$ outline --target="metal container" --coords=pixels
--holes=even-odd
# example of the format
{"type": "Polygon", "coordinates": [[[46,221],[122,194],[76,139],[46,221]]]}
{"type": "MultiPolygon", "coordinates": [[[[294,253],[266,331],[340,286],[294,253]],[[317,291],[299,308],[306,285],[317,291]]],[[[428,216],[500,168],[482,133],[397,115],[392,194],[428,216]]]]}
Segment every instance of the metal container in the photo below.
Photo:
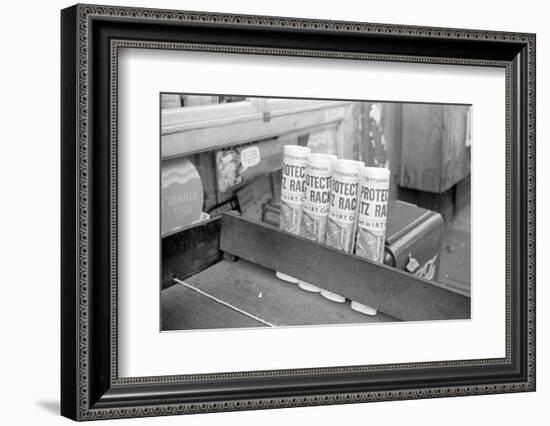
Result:
{"type": "Polygon", "coordinates": [[[418,207],[415,205],[400,201],[389,202],[384,259],[385,264],[398,268],[425,279],[434,281],[438,280],[440,265],[440,255],[443,226],[443,218],[439,213],[418,207]]]}

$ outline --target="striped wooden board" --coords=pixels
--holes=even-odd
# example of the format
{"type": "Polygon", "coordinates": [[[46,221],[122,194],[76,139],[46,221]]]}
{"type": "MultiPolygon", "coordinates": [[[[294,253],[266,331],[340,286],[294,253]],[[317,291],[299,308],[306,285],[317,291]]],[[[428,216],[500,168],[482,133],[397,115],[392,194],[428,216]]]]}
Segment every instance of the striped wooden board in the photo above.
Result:
{"type": "Polygon", "coordinates": [[[342,304],[329,301],[317,293],[309,293],[302,290],[295,284],[291,284],[277,279],[273,271],[241,259],[235,262],[224,260],[183,281],[199,291],[194,290],[181,284],[176,284],[162,291],[161,299],[162,305],[162,330],[169,330],[262,327],[267,327],[266,323],[276,326],[287,326],[341,324],[396,321],[393,317],[380,313],[375,316],[368,316],[352,311],[348,302],[342,304]]]}

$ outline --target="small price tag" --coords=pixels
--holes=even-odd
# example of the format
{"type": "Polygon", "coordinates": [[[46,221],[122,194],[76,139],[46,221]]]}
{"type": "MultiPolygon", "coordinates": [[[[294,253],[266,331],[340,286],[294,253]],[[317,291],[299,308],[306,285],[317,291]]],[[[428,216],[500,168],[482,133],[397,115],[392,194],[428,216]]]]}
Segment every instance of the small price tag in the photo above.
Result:
{"type": "Polygon", "coordinates": [[[260,162],[260,150],[257,146],[253,146],[243,149],[240,154],[241,163],[243,171],[251,167],[258,165],[260,162]]]}

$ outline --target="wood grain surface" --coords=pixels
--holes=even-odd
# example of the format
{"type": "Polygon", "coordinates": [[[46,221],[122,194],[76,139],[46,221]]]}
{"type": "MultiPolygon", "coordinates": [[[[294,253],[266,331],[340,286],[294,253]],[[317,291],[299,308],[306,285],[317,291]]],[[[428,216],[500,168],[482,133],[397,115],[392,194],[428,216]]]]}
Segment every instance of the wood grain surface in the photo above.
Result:
{"type": "Polygon", "coordinates": [[[399,183],[401,187],[436,193],[443,193],[461,180],[467,177],[470,172],[470,158],[467,149],[468,124],[467,120],[469,107],[465,105],[446,105],[402,104],[402,123],[401,170],[399,183]]]}
{"type": "Polygon", "coordinates": [[[322,288],[375,308],[400,320],[427,320],[466,319],[470,318],[470,294],[461,293],[443,284],[427,281],[386,265],[372,262],[283,231],[270,225],[253,221],[233,213],[224,213],[222,217],[222,223],[220,241],[220,250],[250,261],[271,270],[276,270],[314,284],[322,288]]]}
{"type": "MultiPolygon", "coordinates": [[[[275,277],[274,271],[264,268],[241,259],[235,262],[224,260],[189,278],[185,282],[201,290],[238,308],[277,326],[322,325],[396,321],[396,319],[381,313],[375,316],[368,316],[352,311],[348,301],[342,304],[329,301],[317,293],[310,293],[302,290],[295,284],[290,284],[275,277]]],[[[206,329],[223,328],[264,327],[265,325],[257,321],[180,284],[176,284],[162,291],[161,297],[162,309],[162,330],[206,329]]]]}

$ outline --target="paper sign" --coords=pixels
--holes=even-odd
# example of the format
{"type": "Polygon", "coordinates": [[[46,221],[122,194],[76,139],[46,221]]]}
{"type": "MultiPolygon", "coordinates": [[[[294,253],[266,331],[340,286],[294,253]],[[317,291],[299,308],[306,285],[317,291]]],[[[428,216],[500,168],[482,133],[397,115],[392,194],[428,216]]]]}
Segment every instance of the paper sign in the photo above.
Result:
{"type": "Polygon", "coordinates": [[[360,182],[356,245],[356,255],[377,262],[383,262],[384,247],[387,217],[387,206],[389,197],[390,169],[373,167],[365,167],[362,171],[360,182]]]}
{"type": "Polygon", "coordinates": [[[260,149],[256,146],[252,146],[246,148],[241,151],[241,162],[243,169],[243,171],[250,167],[260,164],[260,149]]]}
{"type": "Polygon", "coordinates": [[[189,225],[200,220],[203,206],[203,188],[199,173],[193,164],[187,159],[176,159],[163,162],[162,173],[162,187],[161,228],[162,234],[164,234],[189,225]]]}
{"type": "Polygon", "coordinates": [[[218,197],[218,202],[223,202],[227,197],[226,192],[232,191],[255,178],[272,172],[281,168],[283,145],[278,139],[271,139],[242,146],[236,146],[219,150],[216,151],[216,158],[218,182],[218,189],[221,196],[218,197]]]}

